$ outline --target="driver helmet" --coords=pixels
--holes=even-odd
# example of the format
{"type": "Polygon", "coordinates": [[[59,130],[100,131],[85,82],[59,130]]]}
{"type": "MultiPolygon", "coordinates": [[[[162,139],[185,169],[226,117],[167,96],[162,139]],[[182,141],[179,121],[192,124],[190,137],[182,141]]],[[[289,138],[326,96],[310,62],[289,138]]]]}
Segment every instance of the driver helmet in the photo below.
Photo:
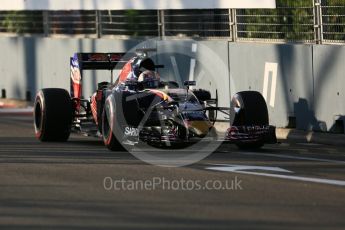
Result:
{"type": "Polygon", "coordinates": [[[158,73],[154,71],[149,70],[145,70],[139,75],[138,79],[138,83],[141,83],[144,89],[145,88],[157,88],[159,87],[160,77],[158,73]]]}

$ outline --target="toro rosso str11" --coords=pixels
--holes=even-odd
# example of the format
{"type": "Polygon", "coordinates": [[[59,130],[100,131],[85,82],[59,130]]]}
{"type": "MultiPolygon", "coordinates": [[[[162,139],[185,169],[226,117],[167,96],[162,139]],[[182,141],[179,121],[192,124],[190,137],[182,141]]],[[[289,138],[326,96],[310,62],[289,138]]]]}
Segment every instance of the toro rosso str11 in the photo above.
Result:
{"type": "Polygon", "coordinates": [[[223,113],[229,116],[230,127],[222,139],[227,142],[233,143],[243,148],[258,148],[267,143],[276,143],[275,127],[269,125],[269,121],[267,107],[264,99],[260,93],[253,91],[237,92],[231,100],[229,108],[218,107],[218,96],[212,99],[209,91],[201,89],[189,89],[195,85],[195,81],[186,81],[182,87],[175,81],[163,81],[156,70],[165,66],[155,64],[147,54],[150,50],[137,50],[138,53],[130,55],[121,53],[76,53],[70,60],[71,73],[70,78],[71,87],[69,92],[64,89],[54,88],[46,88],[39,91],[36,96],[34,107],[34,124],[36,137],[42,141],[67,141],[72,131],[76,131],[102,137],[105,145],[111,150],[115,150],[124,145],[135,145],[141,142],[162,146],[169,143],[168,147],[174,144],[193,143],[205,138],[214,141],[217,137],[214,125],[218,113],[223,113]],[[87,99],[82,98],[82,82],[84,70],[111,70],[111,81],[98,83],[96,91],[87,99]],[[115,82],[113,82],[113,69],[121,69],[120,73],[115,82]]]}

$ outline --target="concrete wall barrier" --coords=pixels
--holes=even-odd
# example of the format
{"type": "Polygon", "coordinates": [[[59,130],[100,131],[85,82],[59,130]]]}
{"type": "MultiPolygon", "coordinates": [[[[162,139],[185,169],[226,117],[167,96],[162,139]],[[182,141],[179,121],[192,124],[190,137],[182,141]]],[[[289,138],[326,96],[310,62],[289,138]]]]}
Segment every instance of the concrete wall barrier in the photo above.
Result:
{"type": "MultiPolygon", "coordinates": [[[[159,55],[152,54],[158,64],[164,64],[166,68],[160,70],[162,78],[166,80],[175,80],[181,84],[184,80],[191,79],[197,80],[197,88],[205,88],[211,91],[213,97],[218,90],[220,106],[229,106],[230,97],[236,92],[244,90],[257,90],[265,96],[269,110],[271,123],[279,127],[295,126],[299,129],[344,132],[345,108],[345,83],[345,46],[302,45],[238,43],[230,43],[226,41],[163,40],[146,42],[144,46],[155,46],[158,50],[159,55]]],[[[0,89],[5,89],[7,98],[24,99],[28,96],[26,92],[30,92],[31,101],[37,90],[46,87],[59,87],[69,89],[69,57],[76,52],[125,52],[138,46],[142,48],[141,40],[134,40],[51,38],[19,37],[1,37],[0,42],[0,48],[3,54],[0,58],[0,89]]],[[[97,82],[110,79],[110,71],[87,71],[83,80],[85,97],[89,96],[95,89],[97,82]]]]}
{"type": "Polygon", "coordinates": [[[313,109],[315,117],[319,122],[321,124],[320,129],[324,131],[329,130],[337,132],[344,132],[345,114],[345,46],[338,46],[322,45],[322,46],[313,46],[313,61],[314,83],[314,94],[315,100],[313,109]]]}
{"type": "MultiPolygon", "coordinates": [[[[0,56],[0,89],[6,89],[7,98],[13,98],[26,99],[26,91],[31,91],[31,100],[38,89],[45,87],[57,87],[64,88],[69,90],[69,78],[70,74],[69,59],[75,52],[107,52],[112,51],[125,52],[141,42],[136,40],[118,40],[102,39],[98,40],[90,39],[57,39],[45,38],[23,37],[14,37],[6,38],[2,37],[0,40],[0,48],[4,54],[0,56]]],[[[85,71],[84,86],[86,96],[94,89],[97,81],[110,78],[109,71],[85,71]]]]}
{"type": "Polygon", "coordinates": [[[266,99],[270,115],[271,123],[279,127],[285,127],[289,125],[289,118],[296,116],[297,124],[298,128],[307,128],[307,120],[309,120],[307,112],[308,108],[313,105],[313,86],[312,63],[312,46],[306,45],[283,45],[261,44],[236,44],[229,45],[230,67],[230,75],[231,93],[244,90],[255,90],[261,92],[266,99]],[[304,103],[306,111],[302,111],[301,103],[304,103]]]}
{"type": "Polygon", "coordinates": [[[229,47],[230,85],[230,89],[231,93],[243,90],[256,90],[262,93],[266,99],[270,115],[271,123],[279,127],[296,127],[303,130],[331,131],[344,133],[344,122],[345,106],[344,102],[345,84],[345,46],[296,45],[276,44],[266,44],[230,43],[229,47]]]}

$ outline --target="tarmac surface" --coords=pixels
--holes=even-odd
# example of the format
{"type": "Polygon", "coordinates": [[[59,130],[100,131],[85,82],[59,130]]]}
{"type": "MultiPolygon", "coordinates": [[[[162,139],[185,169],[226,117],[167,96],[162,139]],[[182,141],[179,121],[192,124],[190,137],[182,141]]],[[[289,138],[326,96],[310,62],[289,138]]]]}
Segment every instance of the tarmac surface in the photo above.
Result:
{"type": "Polygon", "coordinates": [[[188,166],[173,168],[155,166],[142,162],[126,151],[109,152],[97,138],[72,135],[68,143],[41,143],[34,138],[32,119],[28,114],[0,114],[0,229],[266,229],[345,229],[345,147],[284,141],[279,144],[265,146],[261,151],[241,151],[231,145],[222,145],[204,160],[188,166]]]}

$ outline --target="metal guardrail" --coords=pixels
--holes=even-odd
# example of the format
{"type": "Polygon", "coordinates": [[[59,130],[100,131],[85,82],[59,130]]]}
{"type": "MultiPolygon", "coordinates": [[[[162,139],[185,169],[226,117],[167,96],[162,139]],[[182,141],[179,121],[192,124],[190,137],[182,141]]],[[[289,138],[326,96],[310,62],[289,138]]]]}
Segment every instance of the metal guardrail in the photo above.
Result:
{"type": "Polygon", "coordinates": [[[242,9],[178,10],[146,10],[138,11],[134,10],[88,11],[10,11],[0,11],[0,34],[21,34],[53,36],[59,35],[76,36],[74,35],[99,37],[110,36],[143,37],[190,37],[208,39],[226,39],[232,41],[257,41],[280,42],[327,43],[345,43],[345,0],[277,0],[277,9],[242,9]]]}

